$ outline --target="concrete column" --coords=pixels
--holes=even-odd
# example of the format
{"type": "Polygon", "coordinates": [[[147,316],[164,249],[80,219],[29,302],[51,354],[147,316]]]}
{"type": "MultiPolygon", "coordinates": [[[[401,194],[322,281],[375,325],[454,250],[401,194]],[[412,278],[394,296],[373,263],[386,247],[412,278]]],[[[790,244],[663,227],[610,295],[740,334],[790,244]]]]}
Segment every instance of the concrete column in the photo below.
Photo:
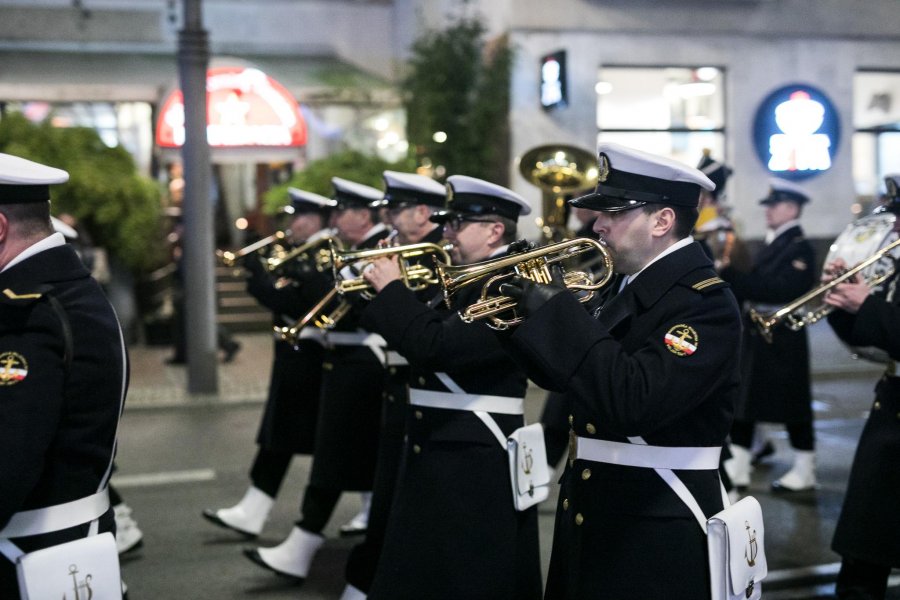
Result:
{"type": "Polygon", "coordinates": [[[184,231],[182,273],[185,297],[185,331],[188,366],[187,389],[189,394],[215,394],[218,390],[216,328],[216,308],[214,282],[214,256],[213,213],[210,195],[211,168],[206,129],[207,125],[206,77],[209,55],[207,32],[202,29],[201,0],[184,0],[184,29],[178,33],[178,65],[185,112],[185,142],[182,149],[185,183],[183,206],[184,231]]]}

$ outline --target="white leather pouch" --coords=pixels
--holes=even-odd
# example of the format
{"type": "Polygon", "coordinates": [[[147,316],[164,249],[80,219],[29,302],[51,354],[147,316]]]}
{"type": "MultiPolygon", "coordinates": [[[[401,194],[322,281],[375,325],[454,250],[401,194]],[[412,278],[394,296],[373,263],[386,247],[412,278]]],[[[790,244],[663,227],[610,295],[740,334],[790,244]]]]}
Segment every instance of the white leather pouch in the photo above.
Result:
{"type": "Polygon", "coordinates": [[[540,422],[516,429],[507,439],[507,446],[512,484],[513,499],[516,510],[522,511],[544,500],[549,496],[550,470],[547,460],[543,429],[540,422]]]}
{"type": "Polygon", "coordinates": [[[767,564],[764,549],[764,528],[761,507],[755,498],[747,496],[707,520],[707,534],[709,554],[712,600],[758,600],[761,596],[761,582],[767,574],[767,564]]]}
{"type": "Polygon", "coordinates": [[[16,564],[21,600],[65,599],[98,600],[122,600],[122,587],[117,549],[113,533],[106,532],[24,554],[17,559],[16,564]]]}

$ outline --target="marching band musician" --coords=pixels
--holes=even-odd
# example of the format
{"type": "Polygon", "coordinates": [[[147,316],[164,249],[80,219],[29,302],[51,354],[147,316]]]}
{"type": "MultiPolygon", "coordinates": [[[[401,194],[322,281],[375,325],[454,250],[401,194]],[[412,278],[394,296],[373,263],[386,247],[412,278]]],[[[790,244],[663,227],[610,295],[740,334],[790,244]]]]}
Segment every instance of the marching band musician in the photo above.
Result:
{"type": "MultiPolygon", "coordinates": [[[[810,374],[810,362],[807,330],[791,331],[786,328],[775,329],[771,345],[759,334],[755,325],[745,318],[742,360],[742,392],[731,434],[731,458],[724,463],[733,485],[739,489],[748,486],[750,481],[754,430],[757,422],[785,423],[794,455],[792,468],[771,485],[776,492],[796,492],[814,489],[816,484],[813,419],[810,374]]],[[[721,269],[720,276],[730,283],[738,299],[762,313],[798,297],[813,286],[815,278],[814,249],[805,237],[799,221],[803,207],[810,199],[799,185],[772,178],[768,195],[759,202],[764,206],[768,230],[765,247],[758,253],[749,272],[740,272],[734,266],[721,269]]]]}
{"type": "MultiPolygon", "coordinates": [[[[406,359],[396,351],[389,349],[385,352],[386,380],[383,394],[381,427],[374,481],[365,540],[353,548],[348,559],[346,570],[346,586],[341,600],[364,598],[371,585],[382,547],[402,452],[408,397],[409,368],[406,359]]],[[[383,199],[371,204],[372,208],[386,208],[387,218],[397,235],[394,242],[399,245],[426,243],[441,245],[443,236],[441,227],[429,219],[433,212],[444,207],[446,200],[446,186],[424,175],[388,171],[383,172],[385,190],[383,199]]],[[[430,267],[432,254],[423,254],[418,260],[410,259],[410,264],[423,264],[430,267]]],[[[431,299],[435,290],[430,287],[416,293],[419,298],[431,299]]]]}
{"type": "MultiPolygon", "coordinates": [[[[0,154],[0,291],[0,402],[3,411],[0,425],[0,598],[20,598],[16,562],[21,555],[104,532],[114,532],[114,514],[106,491],[116,445],[116,433],[128,382],[128,363],[121,329],[113,308],[72,247],[66,244],[62,234],[54,232],[50,217],[50,185],[67,182],[68,172],[6,154],[0,154]]],[[[103,581],[105,573],[96,572],[97,581],[103,581]]]]}
{"type": "MultiPolygon", "coordinates": [[[[857,447],[842,509],[831,546],[843,558],[835,590],[839,600],[884,600],[891,568],[900,568],[900,517],[896,508],[900,502],[900,395],[900,372],[897,368],[900,357],[900,296],[897,291],[900,272],[896,270],[879,288],[872,289],[858,277],[836,285],[825,297],[825,303],[836,308],[827,319],[837,335],[848,344],[856,346],[874,346],[887,352],[891,358],[886,372],[876,386],[876,396],[857,447]]],[[[900,174],[886,176],[888,195],[884,210],[900,214],[900,174]]],[[[839,260],[825,266],[822,282],[827,283],[848,266],[839,260]]],[[[895,233],[900,230],[900,215],[893,225],[895,233]]]]}
{"type": "Polygon", "coordinates": [[[699,191],[714,186],[701,172],[678,162],[610,143],[601,143],[598,148],[600,177],[595,191],[570,203],[596,211],[594,230],[609,249],[622,287],[591,316],[565,288],[558,273],[550,285],[515,277],[499,292],[519,299],[518,309],[526,319],[506,337],[508,348],[538,386],[567,392],[572,399],[570,455],[562,478],[545,599],[614,598],[618,600],[657,598],[696,600],[711,597],[706,537],[692,511],[656,470],[666,470],[682,481],[707,517],[720,511],[724,505],[717,468],[720,450],[727,436],[738,391],[740,314],[734,297],[701,248],[690,236],[697,214],[699,191]]]}
{"type": "Polygon", "coordinates": [[[703,156],[696,167],[716,185],[715,190],[701,190],[698,221],[695,225],[694,238],[699,241],[713,261],[717,270],[730,266],[742,271],[749,270],[750,262],[746,247],[735,235],[733,223],[729,217],[723,203],[725,185],[732,172],[731,168],[712,158],[709,149],[704,149],[703,156]]]}
{"type": "MultiPolygon", "coordinates": [[[[378,443],[380,402],[383,389],[384,369],[380,357],[384,340],[360,328],[358,308],[354,308],[338,322],[334,330],[327,333],[312,468],[301,506],[301,517],[285,541],[275,547],[246,549],[245,555],[259,565],[302,582],[316,553],[325,540],[322,533],[343,491],[364,492],[363,511],[353,520],[364,524],[368,513],[367,498],[372,488],[378,443]]],[[[336,203],[334,225],[341,241],[352,249],[374,248],[389,233],[369,204],[382,198],[382,192],[372,187],[337,177],[332,177],[336,203]]],[[[333,282],[323,277],[318,288],[314,285],[303,286],[304,294],[320,299],[333,288],[333,282]]]]}
{"type": "MultiPolygon", "coordinates": [[[[296,343],[276,339],[268,395],[256,440],[259,448],[250,471],[251,484],[238,504],[217,510],[204,510],[203,516],[217,525],[254,538],[261,533],[294,454],[309,455],[313,452],[322,373],[323,348],[323,331],[309,326],[296,343]]],[[[247,291],[273,313],[273,326],[285,326],[294,322],[310,309],[315,300],[305,299],[300,291],[306,280],[319,277],[314,266],[305,261],[295,261],[298,265],[291,265],[290,277],[274,277],[256,252],[244,257],[244,265],[248,272],[247,291]]],[[[331,235],[333,231],[327,227],[334,201],[314,193],[289,187],[290,204],[285,207],[285,212],[293,215],[289,228],[290,244],[295,247],[331,235]]]]}
{"type": "MultiPolygon", "coordinates": [[[[517,512],[513,504],[505,437],[523,424],[523,402],[528,382],[484,324],[466,325],[457,313],[439,306],[441,296],[426,305],[399,281],[397,261],[380,258],[363,274],[379,293],[364,311],[363,323],[380,334],[410,362],[410,407],[400,472],[381,557],[367,598],[397,600],[479,598],[523,600],[541,597],[541,580],[536,507],[517,512]]],[[[453,264],[467,264],[503,254],[515,238],[517,218],[531,211],[523,199],[506,188],[470,177],[455,175],[448,178],[448,206],[431,217],[444,225],[444,235],[452,245],[453,264]]],[[[479,291],[463,289],[458,293],[471,301],[479,291]]]]}

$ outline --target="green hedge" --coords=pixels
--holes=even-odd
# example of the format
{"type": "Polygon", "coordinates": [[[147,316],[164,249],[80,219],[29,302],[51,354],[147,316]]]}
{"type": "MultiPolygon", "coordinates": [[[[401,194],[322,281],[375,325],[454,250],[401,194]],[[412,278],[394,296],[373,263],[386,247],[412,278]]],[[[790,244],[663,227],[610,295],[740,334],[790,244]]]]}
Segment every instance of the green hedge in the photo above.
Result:
{"type": "Polygon", "coordinates": [[[131,155],[122,147],[110,148],[104,144],[96,132],[88,128],[56,128],[48,122],[33,124],[18,112],[4,116],[0,122],[0,151],[66,170],[70,175],[69,183],[52,187],[51,213],[69,213],[76,217],[92,237],[94,244],[105,248],[111,256],[135,272],[145,271],[160,266],[166,259],[161,226],[161,188],[156,182],[139,174],[131,155]]]}

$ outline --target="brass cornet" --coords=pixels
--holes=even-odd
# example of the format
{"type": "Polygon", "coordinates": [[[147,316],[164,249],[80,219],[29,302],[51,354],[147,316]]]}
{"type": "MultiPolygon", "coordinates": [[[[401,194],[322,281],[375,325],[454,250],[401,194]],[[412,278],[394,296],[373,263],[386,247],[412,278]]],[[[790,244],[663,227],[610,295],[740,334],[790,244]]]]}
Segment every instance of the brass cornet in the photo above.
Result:
{"type": "Polygon", "coordinates": [[[234,252],[228,251],[217,250],[216,254],[222,261],[225,266],[232,267],[237,266],[239,259],[256,252],[262,255],[271,252],[277,252],[280,245],[272,246],[275,244],[281,242],[290,236],[291,232],[288,228],[287,230],[279,231],[269,236],[251,244],[234,252]]]}
{"type": "Polygon", "coordinates": [[[439,282],[435,270],[423,264],[417,264],[412,260],[431,254],[436,264],[442,263],[449,265],[451,260],[446,247],[431,243],[416,243],[406,245],[360,250],[342,250],[332,247],[332,264],[334,272],[336,289],[341,294],[361,292],[364,297],[372,298],[372,287],[361,274],[346,278],[341,272],[348,266],[353,266],[355,272],[361,273],[367,265],[378,258],[398,256],[402,282],[408,288],[417,291],[439,282]]]}
{"type": "Polygon", "coordinates": [[[304,328],[311,325],[323,330],[332,330],[351,308],[350,302],[339,296],[336,288],[332,288],[325,296],[302,317],[289,327],[274,327],[276,338],[296,345],[304,328]]]}
{"type": "MultiPolygon", "coordinates": [[[[881,260],[900,245],[899,239],[882,248],[852,268],[844,272],[834,279],[810,291],[775,311],[767,314],[761,314],[751,308],[750,318],[756,325],[766,342],[772,343],[772,329],[781,323],[793,331],[797,331],[820,320],[833,311],[834,307],[825,303],[824,298],[834,287],[851,279],[871,265],[881,260]]],[[[893,261],[887,268],[873,272],[865,281],[870,287],[878,285],[894,273],[895,267],[893,261]]]]}
{"type": "Polygon", "coordinates": [[[524,320],[516,314],[517,301],[511,297],[500,295],[491,296],[497,284],[516,275],[541,283],[549,283],[551,279],[550,266],[586,252],[597,251],[602,258],[602,267],[599,271],[599,280],[594,282],[588,273],[578,271],[564,272],[564,281],[568,290],[578,292],[588,292],[579,296],[579,302],[585,302],[592,298],[595,292],[607,284],[614,273],[612,259],[607,247],[599,241],[588,238],[577,238],[548,245],[528,251],[469,265],[455,266],[435,264],[448,306],[452,296],[462,288],[477,282],[483,282],[479,300],[459,312],[462,320],[468,323],[483,319],[489,319],[489,328],[504,330],[524,320]]]}
{"type": "Polygon", "coordinates": [[[321,272],[331,269],[332,253],[331,248],[343,248],[340,240],[333,236],[324,236],[292,249],[274,254],[266,259],[265,266],[270,273],[280,273],[288,263],[295,261],[307,262],[321,272]]]}

